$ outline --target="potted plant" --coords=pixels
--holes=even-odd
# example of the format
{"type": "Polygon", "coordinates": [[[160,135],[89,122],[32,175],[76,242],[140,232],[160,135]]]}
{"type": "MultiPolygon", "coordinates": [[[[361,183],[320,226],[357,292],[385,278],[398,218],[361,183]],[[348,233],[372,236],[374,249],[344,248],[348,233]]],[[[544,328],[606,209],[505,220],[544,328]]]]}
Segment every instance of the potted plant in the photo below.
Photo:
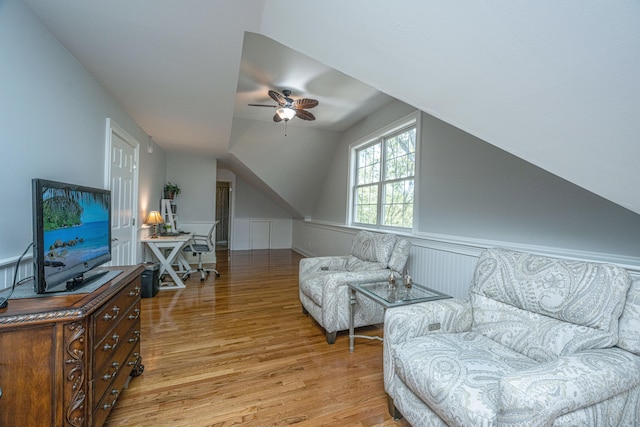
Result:
{"type": "Polygon", "coordinates": [[[164,190],[165,198],[168,199],[173,199],[180,194],[181,190],[178,186],[177,184],[174,184],[170,182],[166,182],[168,183],[164,186],[164,190]]]}

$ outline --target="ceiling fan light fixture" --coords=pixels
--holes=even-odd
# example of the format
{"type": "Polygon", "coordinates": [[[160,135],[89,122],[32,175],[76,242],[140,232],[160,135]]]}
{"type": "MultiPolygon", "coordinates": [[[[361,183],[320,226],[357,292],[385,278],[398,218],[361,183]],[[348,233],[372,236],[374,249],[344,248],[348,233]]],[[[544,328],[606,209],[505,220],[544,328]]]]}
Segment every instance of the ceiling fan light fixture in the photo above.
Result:
{"type": "Polygon", "coordinates": [[[281,107],[276,110],[276,112],[280,118],[286,122],[293,118],[296,114],[295,110],[292,109],[287,107],[281,107]]]}

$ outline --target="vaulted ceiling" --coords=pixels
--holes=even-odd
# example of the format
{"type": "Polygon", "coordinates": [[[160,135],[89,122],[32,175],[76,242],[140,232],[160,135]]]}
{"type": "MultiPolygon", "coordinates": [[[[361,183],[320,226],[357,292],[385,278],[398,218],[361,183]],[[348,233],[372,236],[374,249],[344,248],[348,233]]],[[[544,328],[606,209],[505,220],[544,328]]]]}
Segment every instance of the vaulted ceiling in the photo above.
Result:
{"type": "Polygon", "coordinates": [[[185,151],[223,158],[228,155],[234,120],[272,121],[272,110],[245,104],[269,102],[267,89],[291,89],[294,95],[319,99],[315,123],[293,119],[289,125],[341,131],[393,97],[414,106],[553,173],[640,214],[640,119],[640,1],[628,0],[618,2],[537,0],[507,2],[488,0],[463,2],[407,0],[389,1],[351,0],[298,1],[290,0],[136,0],[98,0],[84,3],[73,0],[23,0],[57,39],[94,75],[148,134],[168,151],[185,151]]]}

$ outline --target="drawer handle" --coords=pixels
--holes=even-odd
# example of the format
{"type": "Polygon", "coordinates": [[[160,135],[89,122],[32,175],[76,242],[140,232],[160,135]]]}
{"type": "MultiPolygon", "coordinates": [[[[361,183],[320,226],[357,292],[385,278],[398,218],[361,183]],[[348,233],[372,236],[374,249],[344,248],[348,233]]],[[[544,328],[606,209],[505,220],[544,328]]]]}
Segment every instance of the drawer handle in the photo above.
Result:
{"type": "Polygon", "coordinates": [[[115,395],[115,396],[114,400],[110,403],[107,403],[103,405],[102,409],[104,410],[108,410],[114,406],[116,402],[118,396],[119,390],[117,389],[113,389],[112,388],[111,395],[115,395]]]}
{"type": "Polygon", "coordinates": [[[129,292],[129,296],[138,296],[140,293],[141,288],[138,286],[136,286],[133,290],[129,292]]]}
{"type": "Polygon", "coordinates": [[[126,364],[129,366],[133,366],[137,363],[140,358],[140,353],[136,352],[134,352],[133,355],[133,359],[129,361],[130,362],[126,364]]]}
{"type": "Polygon", "coordinates": [[[135,314],[130,314],[128,317],[129,320],[136,320],[139,318],[140,314],[140,310],[141,309],[138,308],[134,309],[134,311],[135,314]]]}
{"type": "Polygon", "coordinates": [[[138,361],[140,357],[140,355],[138,352],[134,352],[133,355],[133,359],[129,361],[127,365],[130,366],[134,366],[138,361]]]}
{"type": "Polygon", "coordinates": [[[140,331],[136,330],[132,333],[136,336],[128,339],[129,344],[130,343],[134,343],[138,341],[140,336],[140,331]]]}
{"type": "Polygon", "coordinates": [[[119,363],[117,362],[113,362],[111,366],[114,368],[114,372],[110,374],[108,373],[102,376],[103,380],[107,381],[115,377],[117,374],[119,370],[119,363]]]}
{"type": "Polygon", "coordinates": [[[114,334],[112,337],[112,338],[115,342],[111,345],[107,343],[103,346],[103,350],[106,351],[110,350],[115,349],[118,344],[119,340],[119,336],[118,334],[114,334]]]}
{"type": "Polygon", "coordinates": [[[106,321],[108,321],[117,317],[120,311],[120,308],[116,306],[114,306],[111,311],[115,314],[113,315],[109,315],[111,314],[107,313],[103,316],[103,320],[106,321]]]}

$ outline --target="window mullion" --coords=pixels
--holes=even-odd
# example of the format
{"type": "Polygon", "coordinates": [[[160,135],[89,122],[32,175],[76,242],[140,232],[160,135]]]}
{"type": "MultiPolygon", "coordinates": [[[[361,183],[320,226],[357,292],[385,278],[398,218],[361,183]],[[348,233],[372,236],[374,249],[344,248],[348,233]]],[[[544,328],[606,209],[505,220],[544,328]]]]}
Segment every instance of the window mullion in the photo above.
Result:
{"type": "Polygon", "coordinates": [[[378,192],[378,218],[377,225],[382,227],[385,222],[384,217],[384,198],[385,194],[384,189],[386,181],[387,166],[386,157],[387,152],[386,139],[383,137],[380,138],[381,150],[381,171],[379,187],[378,192]]]}

